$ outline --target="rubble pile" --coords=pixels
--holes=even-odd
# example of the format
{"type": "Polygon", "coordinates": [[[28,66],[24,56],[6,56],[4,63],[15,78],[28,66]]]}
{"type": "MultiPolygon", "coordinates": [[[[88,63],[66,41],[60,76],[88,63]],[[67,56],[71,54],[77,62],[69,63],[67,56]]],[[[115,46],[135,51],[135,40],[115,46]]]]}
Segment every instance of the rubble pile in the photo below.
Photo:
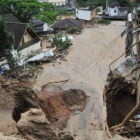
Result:
{"type": "Polygon", "coordinates": [[[107,122],[109,126],[110,127],[115,125],[121,123],[127,114],[134,108],[136,100],[136,95],[134,94],[132,94],[134,89],[134,84],[129,81],[129,82],[125,80],[126,79],[122,77],[118,75],[118,76],[113,77],[113,74],[111,74],[108,78],[109,85],[106,88],[106,93],[104,99],[106,101],[107,113],[107,122]],[[125,104],[128,103],[130,104],[125,104]]]}
{"type": "Polygon", "coordinates": [[[138,72],[136,68],[136,65],[133,63],[132,59],[127,59],[122,63],[114,70],[110,72],[107,79],[105,88],[103,96],[104,98],[104,102],[106,103],[107,117],[107,129],[110,136],[112,135],[110,134],[118,134],[128,138],[133,138],[136,136],[140,136],[139,134],[140,130],[139,126],[136,124],[139,124],[139,118],[140,108],[138,103],[137,105],[137,100],[136,89],[138,78],[137,79],[138,72]]]}
{"type": "Polygon", "coordinates": [[[70,133],[63,131],[59,130],[59,129],[55,131],[50,125],[49,121],[47,120],[45,114],[41,111],[43,110],[37,109],[30,109],[30,110],[22,114],[20,121],[17,124],[17,129],[18,129],[20,134],[29,140],[46,140],[74,140],[70,133]]]}
{"type": "Polygon", "coordinates": [[[26,138],[31,140],[33,139],[38,140],[42,139],[40,140],[46,140],[46,137],[49,140],[58,140],[57,136],[53,129],[51,128],[49,123],[46,118],[44,113],[40,110],[36,109],[31,109],[27,112],[23,113],[20,120],[17,124],[17,128],[20,134],[24,136],[26,138]]]}

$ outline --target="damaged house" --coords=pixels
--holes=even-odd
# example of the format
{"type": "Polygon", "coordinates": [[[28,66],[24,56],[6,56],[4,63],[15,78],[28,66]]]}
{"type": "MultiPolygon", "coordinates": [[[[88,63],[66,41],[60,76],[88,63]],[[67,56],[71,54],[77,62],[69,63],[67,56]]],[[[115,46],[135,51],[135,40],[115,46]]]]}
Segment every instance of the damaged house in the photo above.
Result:
{"type": "Polygon", "coordinates": [[[16,17],[11,14],[7,14],[9,15],[2,15],[2,18],[6,20],[6,22],[7,30],[13,34],[15,39],[15,43],[14,48],[19,54],[20,59],[24,60],[26,59],[30,56],[36,54],[37,52],[41,50],[41,40],[27,24],[23,23],[20,22],[16,17]]]}

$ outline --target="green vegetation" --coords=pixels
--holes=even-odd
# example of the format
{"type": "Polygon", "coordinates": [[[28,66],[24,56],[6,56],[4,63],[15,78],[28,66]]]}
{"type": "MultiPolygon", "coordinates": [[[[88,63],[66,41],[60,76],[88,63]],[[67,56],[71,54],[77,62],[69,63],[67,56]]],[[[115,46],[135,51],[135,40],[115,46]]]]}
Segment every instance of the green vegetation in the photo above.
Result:
{"type": "MultiPolygon", "coordinates": [[[[104,5],[105,7],[106,1],[107,0],[78,0],[77,2],[77,6],[80,7],[84,7],[96,5],[104,5]]],[[[110,3],[110,0],[109,1],[110,3]]]]}
{"type": "Polygon", "coordinates": [[[132,11],[133,9],[137,4],[136,2],[129,2],[128,7],[129,11],[132,11]]]}
{"type": "Polygon", "coordinates": [[[67,36],[65,41],[62,40],[62,34],[58,34],[56,35],[55,36],[51,41],[52,46],[57,48],[57,49],[61,51],[61,50],[65,50],[69,48],[72,44],[70,40],[69,40],[67,36]]]}
{"type": "Polygon", "coordinates": [[[97,13],[102,11],[98,8],[96,10],[97,13]]]}
{"type": "Polygon", "coordinates": [[[67,32],[71,34],[80,33],[81,33],[81,29],[77,27],[71,27],[73,28],[69,28],[67,32]]]}
{"type": "Polygon", "coordinates": [[[112,22],[109,20],[100,19],[98,22],[99,24],[103,24],[108,25],[112,22]]]}
{"type": "Polygon", "coordinates": [[[50,3],[41,3],[37,0],[1,0],[0,5],[1,5],[0,8],[0,13],[3,14],[11,14],[11,13],[16,16],[19,20],[25,23],[28,23],[31,18],[34,17],[38,19],[42,20],[48,23],[53,23],[55,21],[57,13],[55,11],[55,7],[50,3]]]}
{"type": "Polygon", "coordinates": [[[66,16],[75,15],[75,11],[71,11],[63,10],[58,10],[57,13],[58,16],[66,16]]]}
{"type": "Polygon", "coordinates": [[[0,51],[1,49],[0,54],[0,60],[8,59],[7,60],[9,65],[11,69],[15,69],[17,66],[17,61],[13,56],[12,52],[14,49],[14,36],[10,33],[8,32],[5,24],[5,21],[0,18],[0,51]]]}
{"type": "MultiPolygon", "coordinates": [[[[77,6],[80,7],[84,7],[91,6],[96,5],[94,6],[101,5],[106,6],[106,0],[77,0],[77,6]]],[[[136,2],[131,2],[128,0],[129,1],[123,0],[108,0],[108,3],[110,3],[114,1],[117,2],[123,3],[124,2],[128,2],[128,6],[130,10],[136,5],[136,2]]]]}

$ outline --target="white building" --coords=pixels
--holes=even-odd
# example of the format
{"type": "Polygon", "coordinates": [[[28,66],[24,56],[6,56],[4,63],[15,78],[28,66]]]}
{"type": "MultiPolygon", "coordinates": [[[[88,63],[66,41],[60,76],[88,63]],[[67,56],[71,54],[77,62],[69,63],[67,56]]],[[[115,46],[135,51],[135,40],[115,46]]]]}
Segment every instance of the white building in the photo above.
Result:
{"type": "Polygon", "coordinates": [[[14,46],[14,50],[18,52],[20,60],[23,60],[35,54],[41,50],[41,40],[33,31],[27,24],[23,23],[20,22],[16,17],[11,14],[6,14],[8,15],[2,15],[2,18],[6,19],[6,24],[7,30],[13,34],[15,41],[14,46]]]}
{"type": "Polygon", "coordinates": [[[95,17],[96,13],[96,7],[90,7],[86,8],[77,8],[76,11],[76,18],[78,19],[85,20],[89,21],[95,17]]]}
{"type": "Polygon", "coordinates": [[[128,8],[126,7],[121,7],[120,4],[121,3],[115,2],[111,3],[107,8],[107,14],[112,17],[118,16],[122,17],[120,16],[127,16],[128,12],[128,8]]]}
{"type": "Polygon", "coordinates": [[[49,2],[56,6],[61,6],[66,5],[67,0],[38,0],[41,2],[49,2]]]}

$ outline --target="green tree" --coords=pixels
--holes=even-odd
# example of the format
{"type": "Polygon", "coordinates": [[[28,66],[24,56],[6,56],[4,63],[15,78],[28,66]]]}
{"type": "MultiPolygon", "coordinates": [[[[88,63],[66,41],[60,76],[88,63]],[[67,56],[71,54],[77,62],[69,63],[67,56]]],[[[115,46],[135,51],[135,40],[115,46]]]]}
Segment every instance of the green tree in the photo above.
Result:
{"type": "Polygon", "coordinates": [[[11,13],[16,16],[19,20],[25,23],[29,22],[29,20],[33,17],[40,19],[48,23],[52,23],[56,19],[56,15],[55,8],[51,3],[44,2],[46,3],[41,3],[37,0],[1,0],[0,5],[0,13],[3,14],[11,14],[11,13]]]}
{"type": "Polygon", "coordinates": [[[14,49],[14,36],[10,33],[8,32],[5,24],[5,22],[0,16],[0,51],[1,49],[0,54],[0,60],[8,59],[7,60],[9,65],[11,69],[15,69],[17,66],[17,61],[13,56],[12,52],[14,49]]]}
{"type": "MultiPolygon", "coordinates": [[[[96,5],[101,5],[105,6],[106,2],[106,0],[77,0],[77,5],[80,6],[84,7],[96,5]]],[[[110,1],[111,0],[109,0],[109,1],[110,1]]]]}
{"type": "Polygon", "coordinates": [[[72,44],[70,40],[69,40],[67,36],[65,40],[62,40],[62,34],[57,34],[57,36],[56,34],[54,38],[52,38],[51,43],[52,46],[57,48],[57,49],[61,51],[61,50],[65,50],[71,46],[72,44]]]}

